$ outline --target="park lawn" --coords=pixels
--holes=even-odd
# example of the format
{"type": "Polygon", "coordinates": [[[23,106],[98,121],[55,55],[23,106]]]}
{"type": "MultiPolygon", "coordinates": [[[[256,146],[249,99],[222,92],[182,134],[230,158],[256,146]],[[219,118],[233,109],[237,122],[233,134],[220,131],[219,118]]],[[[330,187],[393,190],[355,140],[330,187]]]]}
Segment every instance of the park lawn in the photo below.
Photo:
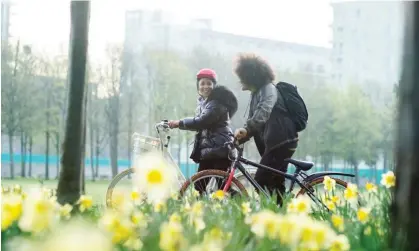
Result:
{"type": "MultiPolygon", "coordinates": [[[[9,186],[11,188],[17,184],[21,186],[24,191],[26,191],[30,188],[43,186],[43,187],[51,189],[56,189],[58,181],[56,180],[46,180],[42,181],[35,179],[25,179],[20,178],[16,179],[2,179],[0,184],[4,187],[9,186]]],[[[110,182],[106,180],[107,181],[100,180],[102,181],[86,181],[86,193],[92,196],[95,204],[105,204],[105,199],[107,188],[110,182]]],[[[129,184],[124,184],[127,185],[129,184]]]]}
{"type": "Polygon", "coordinates": [[[226,198],[224,194],[215,193],[208,198],[199,199],[193,195],[181,198],[172,197],[162,203],[137,203],[133,201],[127,201],[117,205],[114,210],[97,207],[85,198],[80,202],[80,208],[72,216],[63,212],[64,205],[58,212],[53,206],[54,200],[41,196],[29,196],[19,200],[19,194],[2,194],[5,200],[2,214],[8,216],[2,220],[2,250],[17,250],[46,251],[52,250],[107,251],[160,250],[164,251],[177,250],[193,251],[202,250],[254,250],[258,251],[271,250],[299,250],[331,250],[335,251],[360,250],[376,251],[387,250],[387,244],[389,224],[387,220],[388,214],[389,190],[382,188],[368,196],[382,198],[381,203],[377,205],[368,205],[368,210],[361,208],[349,206],[346,199],[342,198],[341,203],[336,204],[332,214],[322,211],[310,212],[310,199],[300,197],[287,202],[284,207],[278,208],[273,200],[264,198],[259,202],[254,200],[226,198]],[[17,206],[23,204],[23,211],[16,215],[17,206]],[[58,223],[55,215],[61,215],[58,223]],[[89,238],[89,242],[80,241],[89,238]]]}
{"type": "MultiPolygon", "coordinates": [[[[169,186],[165,187],[163,183],[151,186],[151,179],[144,182],[147,201],[136,191],[127,192],[126,198],[118,198],[112,208],[103,207],[107,184],[105,181],[85,183],[88,196],[82,196],[76,206],[59,205],[54,198],[44,191],[26,191],[26,189],[42,185],[37,180],[2,180],[2,186],[18,184],[24,189],[2,190],[2,249],[39,251],[60,250],[98,251],[181,250],[189,251],[208,250],[253,250],[257,251],[272,250],[331,250],[335,251],[360,250],[376,251],[389,250],[388,241],[390,232],[389,207],[392,197],[391,189],[395,186],[395,177],[393,171],[383,175],[382,185],[375,185],[371,183],[359,188],[352,183],[340,194],[332,179],[328,178],[323,182],[322,187],[324,197],[320,197],[330,210],[318,207],[306,196],[285,199],[283,207],[277,207],[275,199],[262,197],[258,201],[247,197],[231,197],[219,190],[209,196],[200,197],[197,191],[191,190],[182,197],[175,193],[170,194],[169,186]]],[[[56,181],[45,181],[44,186],[48,188],[56,188],[56,181]]],[[[131,182],[127,180],[125,184],[128,189],[132,189],[131,182]]],[[[161,171],[160,175],[167,175],[161,171]]]]}

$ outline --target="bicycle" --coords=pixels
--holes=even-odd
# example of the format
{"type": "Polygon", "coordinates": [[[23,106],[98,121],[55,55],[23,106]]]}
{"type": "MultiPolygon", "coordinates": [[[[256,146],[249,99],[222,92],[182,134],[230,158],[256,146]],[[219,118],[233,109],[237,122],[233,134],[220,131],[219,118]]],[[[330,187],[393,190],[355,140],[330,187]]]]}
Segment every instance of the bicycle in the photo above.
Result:
{"type": "MultiPolygon", "coordinates": [[[[285,159],[284,161],[295,166],[296,168],[294,174],[289,174],[258,163],[253,162],[243,157],[243,147],[234,142],[235,143],[227,143],[224,145],[230,149],[229,158],[233,161],[232,165],[227,172],[219,170],[207,170],[199,172],[194,175],[184,183],[180,191],[182,197],[190,186],[194,187],[196,182],[204,179],[209,180],[208,184],[212,186],[216,185],[215,189],[206,187],[204,191],[219,190],[221,187],[224,192],[232,191],[244,196],[248,196],[248,192],[243,185],[237,178],[236,169],[238,169],[245,178],[247,180],[251,183],[254,188],[268,198],[271,196],[265,191],[247,171],[245,167],[242,164],[253,166],[257,169],[260,168],[270,171],[274,175],[280,175],[291,182],[290,186],[283,196],[290,195],[293,191],[295,184],[299,184],[300,188],[295,197],[306,194],[316,203],[319,203],[328,210],[330,209],[314,194],[314,187],[323,183],[324,177],[339,175],[349,177],[355,177],[355,175],[350,173],[334,172],[325,171],[321,172],[317,172],[310,174],[305,174],[314,166],[313,162],[302,161],[290,158],[285,159]],[[221,178],[220,182],[214,182],[213,178],[221,178]],[[232,188],[233,184],[236,189],[232,188]]],[[[341,179],[330,177],[332,179],[336,181],[336,186],[346,189],[347,187],[347,183],[341,179]]],[[[298,141],[298,139],[293,139],[277,146],[282,148],[285,144],[298,141]]]]}
{"type": "MultiPolygon", "coordinates": [[[[163,157],[168,161],[175,167],[176,167],[178,172],[179,186],[181,186],[186,180],[185,176],[184,176],[179,167],[174,160],[168,149],[171,137],[170,134],[170,128],[168,124],[168,120],[162,120],[160,123],[156,123],[154,127],[157,133],[158,137],[154,137],[143,135],[137,133],[133,133],[132,137],[133,143],[132,165],[135,166],[137,162],[137,158],[143,153],[146,153],[153,150],[156,150],[162,153],[163,157]]],[[[111,208],[112,204],[112,198],[114,191],[114,189],[119,182],[126,177],[130,177],[131,175],[135,175],[135,168],[128,168],[120,173],[114,177],[108,187],[106,195],[106,205],[111,208]]]]}
{"type": "MultiPolygon", "coordinates": [[[[181,171],[179,167],[174,160],[168,149],[171,137],[170,135],[171,129],[168,124],[168,120],[163,120],[160,122],[155,124],[154,128],[157,133],[158,137],[154,137],[143,135],[136,133],[133,134],[132,137],[133,146],[132,163],[134,166],[136,163],[136,158],[142,154],[153,150],[157,150],[161,152],[166,160],[168,160],[173,166],[177,168],[180,187],[183,185],[186,179],[181,171]]],[[[115,188],[123,179],[129,177],[134,174],[134,168],[128,168],[115,176],[110,183],[107,189],[106,198],[106,205],[111,208],[115,188]]],[[[239,174],[236,178],[240,180],[244,178],[239,174]]],[[[250,171],[254,176],[254,171],[250,171]]],[[[130,182],[130,189],[132,184],[130,182]]]]}

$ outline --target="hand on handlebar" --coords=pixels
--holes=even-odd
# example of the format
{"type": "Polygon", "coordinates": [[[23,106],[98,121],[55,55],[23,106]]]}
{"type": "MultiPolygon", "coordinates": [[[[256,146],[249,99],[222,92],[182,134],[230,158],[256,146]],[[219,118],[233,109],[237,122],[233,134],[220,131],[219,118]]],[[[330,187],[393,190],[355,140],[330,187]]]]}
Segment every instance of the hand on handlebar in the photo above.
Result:
{"type": "Polygon", "coordinates": [[[168,124],[170,128],[178,128],[179,126],[180,121],[178,120],[172,120],[168,121],[168,124]]]}
{"type": "Polygon", "coordinates": [[[240,140],[246,137],[248,133],[246,129],[244,128],[240,128],[236,129],[236,130],[234,134],[235,139],[240,140]]]}

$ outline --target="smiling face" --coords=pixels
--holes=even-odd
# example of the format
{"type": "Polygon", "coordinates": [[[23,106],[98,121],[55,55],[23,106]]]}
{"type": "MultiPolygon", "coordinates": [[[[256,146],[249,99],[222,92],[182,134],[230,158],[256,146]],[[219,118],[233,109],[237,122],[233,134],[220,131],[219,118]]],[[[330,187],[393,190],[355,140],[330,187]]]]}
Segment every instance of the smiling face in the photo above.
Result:
{"type": "Polygon", "coordinates": [[[211,92],[214,87],[214,83],[210,79],[206,78],[203,78],[199,80],[198,84],[198,88],[199,94],[205,98],[207,98],[210,94],[211,92]]]}

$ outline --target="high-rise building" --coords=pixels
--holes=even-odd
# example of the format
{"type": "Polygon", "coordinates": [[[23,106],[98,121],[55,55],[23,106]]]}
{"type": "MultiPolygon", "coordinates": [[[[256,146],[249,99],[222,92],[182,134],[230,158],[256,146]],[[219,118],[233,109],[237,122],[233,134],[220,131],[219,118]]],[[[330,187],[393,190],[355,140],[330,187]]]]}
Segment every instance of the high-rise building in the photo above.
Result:
{"type": "Polygon", "coordinates": [[[10,18],[10,5],[11,5],[10,1],[4,0],[1,3],[1,40],[2,44],[7,42],[9,38],[9,34],[10,18]]]}
{"type": "Polygon", "coordinates": [[[401,55],[402,55],[404,16],[403,1],[369,1],[371,2],[349,1],[345,2],[339,1],[332,1],[333,15],[333,22],[332,26],[333,34],[333,46],[331,60],[332,69],[331,80],[334,82],[342,85],[350,83],[355,83],[359,84],[375,82],[381,85],[390,86],[399,81],[401,55]]]}
{"type": "Polygon", "coordinates": [[[267,39],[232,34],[213,30],[211,20],[203,19],[193,20],[187,25],[177,25],[171,22],[170,16],[163,12],[159,11],[151,12],[153,11],[135,10],[137,11],[127,11],[126,16],[125,47],[133,53],[140,52],[142,47],[150,47],[162,49],[168,49],[176,51],[183,55],[187,55],[193,53],[195,47],[203,48],[210,53],[220,54],[227,58],[234,58],[238,52],[254,52],[264,57],[277,69],[282,71],[303,72],[321,76],[329,76],[330,72],[330,49],[316,46],[278,41],[267,39]]]}

